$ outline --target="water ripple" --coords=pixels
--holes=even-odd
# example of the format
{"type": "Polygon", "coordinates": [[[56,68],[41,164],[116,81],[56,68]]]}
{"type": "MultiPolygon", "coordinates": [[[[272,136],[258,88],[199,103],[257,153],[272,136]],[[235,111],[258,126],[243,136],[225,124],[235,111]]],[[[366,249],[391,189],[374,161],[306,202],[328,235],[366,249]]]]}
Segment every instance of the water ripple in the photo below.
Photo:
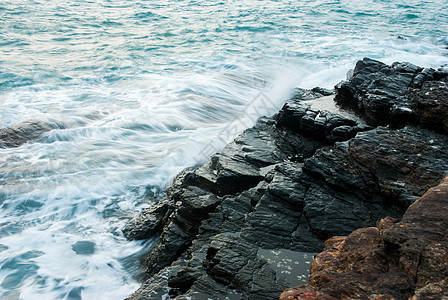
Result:
{"type": "Polygon", "coordinates": [[[242,114],[246,106],[263,91],[273,104],[270,109],[259,114],[273,114],[295,87],[332,86],[344,77],[356,60],[366,56],[386,61],[405,60],[421,65],[437,67],[447,63],[448,12],[446,0],[425,1],[325,0],[318,1],[198,0],[185,1],[43,0],[3,0],[0,4],[0,129],[31,121],[46,122],[57,126],[16,148],[0,149],[0,298],[45,299],[123,299],[139,286],[132,275],[138,273],[138,257],[148,245],[125,240],[120,231],[124,224],[142,208],[157,200],[157,194],[167,186],[174,175],[185,167],[203,162],[206,157],[197,155],[211,143],[218,149],[225,144],[219,135],[232,120],[239,119],[244,126],[251,126],[254,120],[242,114]]]}

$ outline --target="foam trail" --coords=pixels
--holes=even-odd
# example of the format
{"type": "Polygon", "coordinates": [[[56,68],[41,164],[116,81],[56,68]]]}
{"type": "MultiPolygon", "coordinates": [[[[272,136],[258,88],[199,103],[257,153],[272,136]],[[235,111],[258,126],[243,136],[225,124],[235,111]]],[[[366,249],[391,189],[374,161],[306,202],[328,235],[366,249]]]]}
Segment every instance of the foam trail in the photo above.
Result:
{"type": "Polygon", "coordinates": [[[356,61],[366,56],[387,62],[408,61],[426,67],[439,67],[448,63],[447,48],[448,16],[442,0],[422,3],[326,1],[283,1],[265,0],[261,8],[258,1],[186,1],[154,2],[131,0],[121,3],[106,1],[35,1],[31,4],[14,0],[3,0],[0,5],[4,30],[0,44],[0,129],[31,121],[52,125],[51,130],[43,132],[15,148],[0,148],[0,299],[123,299],[139,285],[134,276],[139,271],[138,258],[152,243],[127,242],[120,231],[124,225],[143,208],[157,202],[159,195],[181,169],[205,163],[210,154],[221,149],[241,131],[254,125],[258,116],[275,114],[297,87],[310,88],[317,86],[331,88],[345,77],[356,61]]]}

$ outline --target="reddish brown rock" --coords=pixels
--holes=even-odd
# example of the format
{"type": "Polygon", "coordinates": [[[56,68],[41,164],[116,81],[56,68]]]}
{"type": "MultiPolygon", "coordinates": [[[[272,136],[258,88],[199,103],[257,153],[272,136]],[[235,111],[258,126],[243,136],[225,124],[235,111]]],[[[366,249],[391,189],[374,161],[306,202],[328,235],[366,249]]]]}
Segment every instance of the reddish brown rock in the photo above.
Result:
{"type": "Polygon", "coordinates": [[[299,300],[334,299],[408,299],[412,300],[425,299],[445,299],[448,294],[448,174],[437,187],[432,188],[413,204],[409,208],[400,222],[392,218],[385,218],[379,223],[377,228],[372,227],[359,229],[346,237],[334,237],[326,241],[326,250],[316,256],[311,267],[311,276],[308,284],[287,290],[281,295],[280,300],[292,299],[299,300]]]}

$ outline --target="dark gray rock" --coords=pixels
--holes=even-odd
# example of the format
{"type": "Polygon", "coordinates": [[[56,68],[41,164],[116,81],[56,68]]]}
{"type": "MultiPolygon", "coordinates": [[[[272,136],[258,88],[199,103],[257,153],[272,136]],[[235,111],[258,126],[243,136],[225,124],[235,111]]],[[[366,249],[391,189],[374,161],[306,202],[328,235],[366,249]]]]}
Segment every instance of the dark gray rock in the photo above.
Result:
{"type": "Polygon", "coordinates": [[[205,164],[193,172],[191,172],[185,176],[184,184],[198,186],[206,189],[218,195],[224,195],[235,194],[255,186],[264,178],[260,173],[260,168],[274,164],[287,158],[287,155],[277,147],[273,138],[275,126],[271,119],[261,118],[255,127],[245,131],[231,143],[226,146],[221,152],[212,156],[210,162],[205,164]]]}
{"type": "Polygon", "coordinates": [[[123,229],[123,233],[125,237],[132,240],[136,240],[147,239],[153,236],[159,232],[163,226],[163,222],[164,218],[170,214],[172,210],[168,201],[164,200],[142,211],[134,220],[123,229]]]}
{"type": "Polygon", "coordinates": [[[335,93],[331,90],[325,89],[320,87],[316,87],[310,90],[306,89],[298,88],[295,89],[295,92],[291,99],[291,101],[301,101],[312,100],[325,96],[329,96],[334,94],[335,93]]]}
{"type": "MultiPolygon", "coordinates": [[[[293,99],[287,102],[277,116],[260,119],[254,127],[244,132],[201,167],[180,172],[167,192],[166,199],[158,206],[147,210],[124,230],[129,238],[136,238],[161,229],[160,237],[144,259],[147,270],[147,281],[128,299],[146,299],[156,291],[165,291],[178,300],[192,297],[199,299],[228,297],[238,299],[273,299],[278,297],[283,289],[301,283],[281,276],[272,264],[259,255],[260,251],[280,249],[300,255],[322,251],[325,240],[334,235],[345,235],[360,227],[375,226],[379,219],[390,216],[398,218],[428,188],[436,184],[448,170],[447,135],[413,126],[396,129],[385,127],[372,128],[350,113],[318,109],[308,101],[326,101],[331,92],[319,89],[307,90],[298,89],[293,99]]],[[[406,115],[409,106],[415,121],[415,108],[409,103],[421,103],[422,110],[437,112],[441,107],[432,104],[438,96],[431,96],[432,91],[443,94],[443,87],[431,85],[444,80],[441,72],[425,70],[406,63],[397,63],[390,66],[366,59],[357,64],[350,82],[342,83],[337,91],[339,98],[375,120],[386,112],[391,116],[406,115]],[[414,98],[409,98],[409,87],[413,89],[414,98]],[[409,101],[403,106],[402,99],[409,101]]],[[[443,121],[433,116],[424,118],[437,120],[430,127],[443,121]]]]}
{"type": "Polygon", "coordinates": [[[421,89],[412,89],[409,94],[409,98],[412,104],[412,108],[417,115],[418,123],[430,129],[443,132],[448,133],[448,75],[440,80],[427,81],[422,85],[421,89]]]}
{"type": "Polygon", "coordinates": [[[268,266],[266,261],[260,260],[257,256],[257,249],[243,239],[236,236],[228,235],[216,235],[211,241],[204,263],[208,275],[215,280],[225,285],[234,287],[248,295],[248,299],[272,299],[278,296],[278,290],[283,285],[278,283],[275,272],[268,266]]]}
{"type": "Polygon", "coordinates": [[[185,267],[185,263],[180,265],[176,264],[172,264],[171,266],[166,268],[153,276],[152,275],[150,280],[145,280],[139,289],[133,293],[130,297],[126,298],[130,300],[132,299],[149,300],[158,300],[162,299],[164,295],[168,295],[170,289],[168,286],[168,279],[171,273],[175,273],[185,267]]]}
{"type": "Polygon", "coordinates": [[[277,116],[277,122],[279,126],[285,127],[293,131],[309,138],[315,139],[327,144],[331,144],[337,141],[343,141],[351,138],[355,136],[357,132],[363,131],[372,128],[364,126],[357,121],[356,118],[350,118],[327,111],[318,111],[311,108],[311,105],[301,102],[287,102],[277,116]]]}
{"type": "Polygon", "coordinates": [[[389,66],[381,62],[365,58],[356,64],[353,74],[349,79],[338,84],[335,88],[336,93],[335,100],[341,107],[354,109],[369,122],[374,125],[386,125],[403,126],[407,124],[418,124],[437,131],[446,130],[448,97],[448,90],[446,84],[448,72],[442,70],[424,69],[408,63],[394,63],[389,66]],[[427,94],[431,95],[428,99],[427,94]]]}
{"type": "MultiPolygon", "coordinates": [[[[147,256],[145,260],[148,275],[156,273],[176,259],[188,248],[197,232],[201,221],[207,217],[209,213],[214,211],[219,202],[219,198],[213,194],[207,191],[194,186],[182,187],[174,205],[175,208],[167,220],[157,244],[154,248],[147,256]]],[[[127,225],[132,228],[132,225],[127,225]]]]}

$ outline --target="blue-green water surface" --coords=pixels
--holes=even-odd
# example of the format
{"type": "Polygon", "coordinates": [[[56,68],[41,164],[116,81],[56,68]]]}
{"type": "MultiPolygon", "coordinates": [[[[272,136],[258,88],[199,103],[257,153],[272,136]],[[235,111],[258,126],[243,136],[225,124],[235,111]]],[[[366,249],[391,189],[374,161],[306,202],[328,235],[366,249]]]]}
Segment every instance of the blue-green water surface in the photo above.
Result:
{"type": "Polygon", "coordinates": [[[126,241],[121,232],[125,223],[142,208],[150,204],[151,195],[158,194],[182,168],[206,161],[206,155],[223,147],[233,136],[222,136],[226,126],[238,117],[242,129],[253,124],[253,115],[247,117],[247,106],[262,93],[271,105],[264,111],[257,111],[258,115],[275,113],[296,86],[308,88],[319,86],[330,88],[343,78],[357,60],[366,56],[387,62],[408,61],[427,67],[439,67],[448,64],[448,1],[331,0],[159,0],[1,0],[0,5],[0,129],[33,120],[58,124],[60,128],[44,133],[42,137],[16,148],[0,149],[0,299],[123,299],[140,285],[134,278],[137,258],[148,244],[126,241]]]}

